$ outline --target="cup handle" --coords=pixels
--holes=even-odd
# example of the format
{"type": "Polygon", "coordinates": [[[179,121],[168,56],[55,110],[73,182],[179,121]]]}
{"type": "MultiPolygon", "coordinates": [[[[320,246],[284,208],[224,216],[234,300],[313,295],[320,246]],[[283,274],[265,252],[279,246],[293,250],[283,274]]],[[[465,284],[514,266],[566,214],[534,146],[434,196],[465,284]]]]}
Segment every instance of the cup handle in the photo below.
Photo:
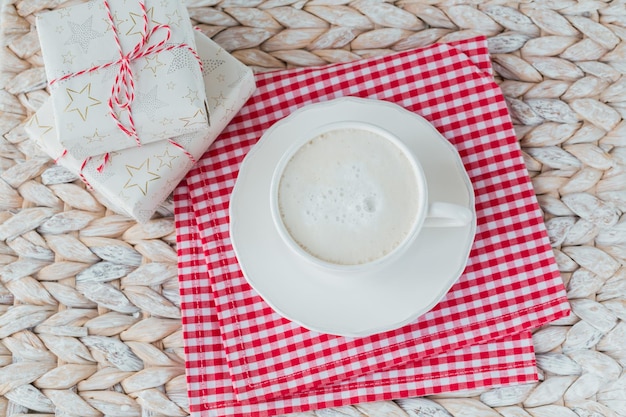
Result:
{"type": "Polygon", "coordinates": [[[459,227],[467,225],[472,220],[473,216],[472,212],[466,207],[451,203],[441,202],[434,202],[430,204],[427,215],[423,225],[425,227],[459,227]]]}

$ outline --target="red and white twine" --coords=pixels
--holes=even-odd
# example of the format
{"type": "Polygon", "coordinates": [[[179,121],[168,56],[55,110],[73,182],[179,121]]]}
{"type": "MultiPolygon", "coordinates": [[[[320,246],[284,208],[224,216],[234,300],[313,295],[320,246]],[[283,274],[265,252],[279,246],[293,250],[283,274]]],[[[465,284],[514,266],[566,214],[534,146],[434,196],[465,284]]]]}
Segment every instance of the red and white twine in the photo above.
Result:
{"type": "Polygon", "coordinates": [[[181,150],[181,152],[187,156],[190,161],[194,164],[196,163],[196,160],[191,153],[186,150],[183,146],[171,139],[168,139],[169,143],[174,146],[181,150]]]}

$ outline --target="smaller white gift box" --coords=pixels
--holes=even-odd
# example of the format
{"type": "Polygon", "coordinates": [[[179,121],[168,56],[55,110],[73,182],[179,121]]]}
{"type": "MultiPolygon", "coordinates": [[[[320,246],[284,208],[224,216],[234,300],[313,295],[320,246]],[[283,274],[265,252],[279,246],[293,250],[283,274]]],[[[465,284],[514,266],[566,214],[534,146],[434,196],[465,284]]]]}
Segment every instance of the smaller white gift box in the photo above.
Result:
{"type": "Polygon", "coordinates": [[[79,159],[68,153],[58,139],[52,102],[47,100],[25,125],[25,129],[31,138],[35,140],[49,156],[60,164],[81,177],[85,183],[102,196],[115,211],[132,217],[141,223],[149,220],[159,206],[169,195],[194,164],[204,153],[256,89],[252,71],[203,34],[195,31],[195,39],[200,57],[206,64],[203,71],[204,91],[207,97],[220,97],[219,101],[213,100],[209,104],[211,127],[209,131],[189,133],[142,146],[129,148],[108,154],[110,158],[102,170],[98,169],[101,164],[101,156],[79,159]]]}
{"type": "Polygon", "coordinates": [[[180,0],[157,1],[153,0],[94,0],[40,14],[37,18],[37,26],[59,140],[69,154],[79,159],[142,145],[179,135],[207,130],[209,117],[202,79],[201,62],[198,56],[192,27],[185,7],[180,0]]]}

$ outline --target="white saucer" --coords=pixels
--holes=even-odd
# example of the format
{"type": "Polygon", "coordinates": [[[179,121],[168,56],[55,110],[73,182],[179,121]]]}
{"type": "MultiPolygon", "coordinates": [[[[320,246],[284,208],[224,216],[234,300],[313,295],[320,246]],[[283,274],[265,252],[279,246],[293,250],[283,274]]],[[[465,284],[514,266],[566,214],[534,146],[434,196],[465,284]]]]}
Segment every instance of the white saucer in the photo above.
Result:
{"type": "Polygon", "coordinates": [[[303,107],[275,124],[267,131],[244,159],[230,201],[230,236],[237,258],[247,281],[276,312],[310,330],[344,336],[364,336],[401,327],[428,311],[441,299],[464,270],[473,241],[476,227],[473,188],[455,148],[423,118],[389,102],[347,97],[303,107]],[[349,120],[362,121],[384,128],[399,137],[418,158],[426,174],[430,200],[455,203],[469,208],[474,217],[466,226],[423,229],[415,241],[402,257],[380,269],[342,276],[316,268],[292,252],[284,243],[275,228],[270,211],[270,184],[275,167],[283,154],[299,133],[330,122],[349,120]]]}

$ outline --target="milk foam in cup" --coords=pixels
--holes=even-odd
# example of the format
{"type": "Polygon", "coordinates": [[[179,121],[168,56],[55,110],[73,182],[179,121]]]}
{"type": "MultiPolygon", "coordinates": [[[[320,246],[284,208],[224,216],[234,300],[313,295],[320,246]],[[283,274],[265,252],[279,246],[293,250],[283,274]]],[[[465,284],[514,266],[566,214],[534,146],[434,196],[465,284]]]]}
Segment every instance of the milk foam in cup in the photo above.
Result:
{"type": "Polygon", "coordinates": [[[439,222],[444,225],[466,224],[472,217],[464,207],[445,203],[429,204],[426,180],[418,161],[401,141],[386,130],[361,122],[342,122],[327,125],[295,141],[293,148],[286,153],[277,166],[272,181],[270,202],[273,219],[279,233],[287,245],[297,253],[318,266],[347,270],[379,264],[400,254],[409,246],[423,225],[431,206],[440,218],[451,218],[450,222],[439,222]]]}

